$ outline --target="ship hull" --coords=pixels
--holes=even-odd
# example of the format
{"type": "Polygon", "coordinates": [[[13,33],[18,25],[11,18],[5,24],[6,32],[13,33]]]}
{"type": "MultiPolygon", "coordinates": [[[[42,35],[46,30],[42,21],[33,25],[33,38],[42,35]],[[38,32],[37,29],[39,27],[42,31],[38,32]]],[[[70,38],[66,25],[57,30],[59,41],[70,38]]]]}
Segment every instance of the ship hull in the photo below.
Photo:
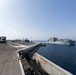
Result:
{"type": "Polygon", "coordinates": [[[59,41],[55,42],[49,41],[46,43],[52,44],[56,44],[67,45],[74,45],[75,41],[69,42],[61,42],[59,41]]]}

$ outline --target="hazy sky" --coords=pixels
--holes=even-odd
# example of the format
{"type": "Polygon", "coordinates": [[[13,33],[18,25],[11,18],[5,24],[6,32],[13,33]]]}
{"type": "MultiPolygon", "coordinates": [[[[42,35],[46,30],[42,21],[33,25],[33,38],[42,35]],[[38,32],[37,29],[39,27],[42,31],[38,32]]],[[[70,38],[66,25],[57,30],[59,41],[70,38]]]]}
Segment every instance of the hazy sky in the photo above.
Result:
{"type": "Polygon", "coordinates": [[[23,38],[27,38],[31,39],[31,35],[33,40],[46,40],[51,37],[55,36],[59,38],[69,38],[76,39],[76,0],[0,0],[0,36],[4,35],[7,36],[8,39],[21,38],[19,39],[23,38]]]}

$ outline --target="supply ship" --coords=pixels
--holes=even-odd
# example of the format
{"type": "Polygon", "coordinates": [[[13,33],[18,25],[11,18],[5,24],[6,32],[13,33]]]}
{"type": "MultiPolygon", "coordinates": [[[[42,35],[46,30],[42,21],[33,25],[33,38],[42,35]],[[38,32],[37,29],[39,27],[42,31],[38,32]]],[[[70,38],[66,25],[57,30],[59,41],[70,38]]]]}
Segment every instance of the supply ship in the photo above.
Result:
{"type": "Polygon", "coordinates": [[[55,37],[48,39],[48,42],[46,42],[52,44],[56,44],[69,45],[74,45],[75,43],[76,42],[70,39],[59,39],[55,37]]]}

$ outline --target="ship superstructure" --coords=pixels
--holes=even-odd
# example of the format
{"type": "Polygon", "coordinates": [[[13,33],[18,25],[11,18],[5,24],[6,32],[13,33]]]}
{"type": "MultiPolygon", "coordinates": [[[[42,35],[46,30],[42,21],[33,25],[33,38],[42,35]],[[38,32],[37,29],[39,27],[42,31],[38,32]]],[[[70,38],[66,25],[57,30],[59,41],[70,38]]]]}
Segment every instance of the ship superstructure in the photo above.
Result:
{"type": "Polygon", "coordinates": [[[52,44],[56,44],[69,45],[74,45],[75,41],[74,41],[70,39],[59,39],[55,37],[48,39],[48,43],[52,44]]]}

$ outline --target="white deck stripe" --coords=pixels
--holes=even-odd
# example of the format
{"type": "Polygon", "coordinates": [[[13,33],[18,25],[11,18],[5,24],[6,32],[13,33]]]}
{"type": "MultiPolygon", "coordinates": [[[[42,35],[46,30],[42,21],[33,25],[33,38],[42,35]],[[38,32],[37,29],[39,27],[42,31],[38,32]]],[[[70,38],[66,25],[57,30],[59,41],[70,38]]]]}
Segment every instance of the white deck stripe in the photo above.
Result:
{"type": "Polygon", "coordinates": [[[10,45],[17,48],[18,47],[28,47],[28,46],[20,44],[9,42],[11,43],[7,43],[10,45]],[[16,45],[11,45],[14,44],[16,45]],[[17,45],[19,46],[14,46],[17,45]]]}
{"type": "MultiPolygon", "coordinates": [[[[22,75],[25,75],[24,70],[20,59],[19,62],[19,63],[22,75]]],[[[17,53],[18,58],[19,58],[19,54],[17,53]]]]}

